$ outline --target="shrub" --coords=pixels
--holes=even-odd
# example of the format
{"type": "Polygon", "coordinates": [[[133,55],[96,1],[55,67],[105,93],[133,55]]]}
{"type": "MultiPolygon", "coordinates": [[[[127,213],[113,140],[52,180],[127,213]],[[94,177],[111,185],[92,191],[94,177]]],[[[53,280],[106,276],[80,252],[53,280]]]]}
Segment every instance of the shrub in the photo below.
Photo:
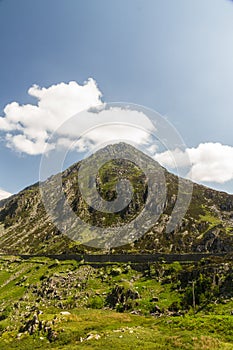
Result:
{"type": "Polygon", "coordinates": [[[91,297],[89,300],[88,307],[92,308],[93,309],[102,309],[104,305],[104,299],[103,301],[102,297],[98,296],[93,296],[95,297],[91,297]]]}
{"type": "Polygon", "coordinates": [[[0,321],[7,319],[10,314],[11,310],[10,306],[7,306],[0,314],[0,321]]]}

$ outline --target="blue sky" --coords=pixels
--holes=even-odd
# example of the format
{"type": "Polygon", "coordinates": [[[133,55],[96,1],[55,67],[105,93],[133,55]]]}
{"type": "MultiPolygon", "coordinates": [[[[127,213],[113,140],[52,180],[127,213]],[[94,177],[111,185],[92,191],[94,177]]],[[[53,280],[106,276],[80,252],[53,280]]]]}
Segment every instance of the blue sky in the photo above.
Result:
{"type": "MultiPolygon", "coordinates": [[[[5,117],[3,110],[7,104],[15,101],[21,104],[36,103],[36,99],[28,94],[28,90],[34,83],[45,88],[62,82],[77,81],[80,85],[90,77],[94,79],[103,95],[102,99],[107,102],[124,101],[143,105],[156,110],[173,124],[182,136],[188,148],[197,148],[201,144],[209,143],[233,146],[232,132],[233,126],[233,40],[233,3],[228,0],[122,0],[115,1],[103,0],[98,1],[92,0],[42,0],[38,1],[26,0],[2,0],[0,4],[0,40],[1,44],[0,67],[0,116],[5,117]]],[[[5,132],[1,131],[0,158],[1,165],[0,180],[0,188],[13,193],[37,181],[40,161],[40,155],[31,155],[6,147],[5,132]]],[[[209,181],[207,185],[233,193],[233,180],[221,183],[209,181]]],[[[229,163],[233,161],[229,152],[229,163]]]]}

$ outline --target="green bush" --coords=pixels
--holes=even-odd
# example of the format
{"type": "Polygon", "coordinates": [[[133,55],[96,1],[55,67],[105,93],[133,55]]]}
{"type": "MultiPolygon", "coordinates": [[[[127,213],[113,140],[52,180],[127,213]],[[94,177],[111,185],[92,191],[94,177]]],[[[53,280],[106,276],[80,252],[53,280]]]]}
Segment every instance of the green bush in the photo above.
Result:
{"type": "Polygon", "coordinates": [[[11,308],[12,307],[8,306],[0,313],[0,321],[7,319],[11,312],[11,308]]]}
{"type": "Polygon", "coordinates": [[[102,297],[98,296],[93,296],[95,297],[91,297],[89,300],[88,307],[92,308],[93,309],[102,309],[104,305],[104,301],[102,297]]]}

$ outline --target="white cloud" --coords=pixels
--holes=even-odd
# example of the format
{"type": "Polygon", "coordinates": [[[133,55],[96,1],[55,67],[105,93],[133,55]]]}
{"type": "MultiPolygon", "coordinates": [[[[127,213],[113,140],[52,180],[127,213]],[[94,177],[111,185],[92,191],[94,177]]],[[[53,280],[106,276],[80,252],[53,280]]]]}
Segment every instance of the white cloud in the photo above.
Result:
{"type": "Polygon", "coordinates": [[[153,125],[143,112],[123,108],[117,105],[113,107],[105,109],[99,108],[105,106],[101,99],[101,93],[93,79],[89,79],[84,85],[80,85],[76,82],[62,83],[45,88],[41,88],[35,85],[28,90],[29,94],[37,99],[37,104],[19,105],[16,101],[7,105],[4,110],[4,116],[0,118],[0,128],[5,134],[6,145],[10,148],[31,155],[43,154],[46,147],[46,151],[53,149],[57,146],[69,148],[72,148],[72,143],[82,136],[80,140],[74,144],[79,151],[90,150],[100,144],[116,140],[126,140],[135,144],[148,145],[150,137],[150,132],[153,128],[153,125]],[[52,142],[49,138],[56,129],[56,136],[52,142]],[[80,118],[71,118],[82,111],[80,118]]]}
{"type": "Polygon", "coordinates": [[[83,149],[84,144],[88,146],[88,149],[103,147],[103,144],[125,141],[134,145],[141,145],[148,146],[150,141],[151,135],[150,133],[154,128],[151,122],[145,114],[139,111],[125,109],[118,107],[114,107],[106,110],[104,109],[98,113],[85,112],[85,116],[81,119],[83,120],[82,125],[79,125],[79,129],[82,134],[82,128],[85,132],[82,138],[76,144],[77,147],[83,149]]]}
{"type": "Polygon", "coordinates": [[[155,140],[152,136],[155,131],[155,127],[147,116],[141,111],[125,109],[117,105],[111,108],[101,109],[104,105],[101,99],[102,95],[95,81],[91,78],[81,86],[75,81],[53,85],[47,88],[41,88],[34,84],[28,91],[29,95],[36,98],[36,104],[19,105],[16,101],[7,105],[4,110],[4,116],[0,117],[0,129],[5,135],[6,145],[15,150],[31,155],[43,154],[45,150],[51,150],[57,147],[62,147],[68,150],[88,151],[101,147],[104,143],[124,141],[137,145],[148,154],[152,156],[164,166],[171,169],[180,168],[186,168],[191,164],[190,170],[187,176],[191,179],[198,182],[211,182],[224,183],[233,179],[233,147],[216,143],[201,143],[195,148],[188,148],[184,151],[177,149],[160,153],[155,140]],[[83,110],[82,118],[70,118],[83,110]],[[51,141],[50,137],[56,129],[58,134],[51,141]],[[96,106],[101,107],[96,110],[96,106]]]}
{"type": "Polygon", "coordinates": [[[76,113],[94,106],[102,104],[101,97],[102,95],[94,80],[90,78],[83,86],[74,81],[67,83],[62,83],[45,88],[41,88],[36,85],[32,86],[27,92],[38,100],[36,105],[29,104],[25,105],[19,105],[16,101],[7,105],[4,110],[4,116],[0,117],[0,130],[7,132],[6,136],[7,146],[18,151],[34,155],[43,153],[49,135],[65,121],[76,113]]]}
{"type": "Polygon", "coordinates": [[[187,167],[191,162],[191,168],[187,176],[189,178],[195,181],[200,182],[209,182],[224,183],[233,179],[233,147],[220,144],[222,143],[201,143],[195,148],[187,148],[183,153],[181,150],[167,151],[159,154],[155,154],[154,158],[161,164],[166,167],[173,169],[177,167],[187,167]]]}
{"type": "Polygon", "coordinates": [[[7,105],[4,110],[5,115],[0,118],[0,128],[5,134],[5,139],[7,147],[31,155],[37,155],[53,149],[58,146],[68,149],[75,149],[79,151],[89,151],[94,148],[98,148],[101,144],[123,140],[133,144],[148,146],[151,137],[150,132],[154,127],[148,117],[142,112],[123,107],[117,104],[112,107],[104,108],[105,106],[101,99],[101,93],[93,79],[89,79],[84,85],[80,85],[76,82],[62,83],[45,88],[40,88],[35,85],[28,90],[29,94],[37,99],[37,104],[19,105],[16,101],[7,105]],[[76,115],[80,113],[78,117],[71,118],[76,115]]]}
{"type": "Polygon", "coordinates": [[[168,150],[164,152],[160,153],[155,153],[154,155],[154,159],[159,162],[159,163],[165,167],[167,167],[173,169],[177,168],[184,167],[188,166],[190,164],[190,160],[188,157],[188,153],[185,151],[180,150],[182,149],[177,149],[173,150],[168,150]]]}
{"type": "Polygon", "coordinates": [[[12,194],[8,192],[1,189],[0,190],[0,200],[7,198],[12,195],[12,194]]]}

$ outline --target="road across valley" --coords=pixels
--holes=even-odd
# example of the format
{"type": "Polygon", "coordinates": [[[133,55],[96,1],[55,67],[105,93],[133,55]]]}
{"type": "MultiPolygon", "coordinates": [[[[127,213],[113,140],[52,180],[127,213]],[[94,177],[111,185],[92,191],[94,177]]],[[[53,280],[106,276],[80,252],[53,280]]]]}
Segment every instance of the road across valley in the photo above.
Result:
{"type": "Polygon", "coordinates": [[[147,263],[160,262],[164,261],[170,263],[177,261],[182,262],[197,262],[203,259],[214,258],[214,257],[223,258],[230,260],[233,258],[233,253],[227,252],[229,253],[203,253],[181,254],[165,254],[161,253],[149,254],[85,254],[81,255],[79,254],[46,254],[42,255],[24,254],[15,254],[11,253],[7,254],[0,254],[0,256],[16,256],[25,259],[45,257],[47,258],[61,260],[74,260],[86,263],[130,263],[147,263]]]}

